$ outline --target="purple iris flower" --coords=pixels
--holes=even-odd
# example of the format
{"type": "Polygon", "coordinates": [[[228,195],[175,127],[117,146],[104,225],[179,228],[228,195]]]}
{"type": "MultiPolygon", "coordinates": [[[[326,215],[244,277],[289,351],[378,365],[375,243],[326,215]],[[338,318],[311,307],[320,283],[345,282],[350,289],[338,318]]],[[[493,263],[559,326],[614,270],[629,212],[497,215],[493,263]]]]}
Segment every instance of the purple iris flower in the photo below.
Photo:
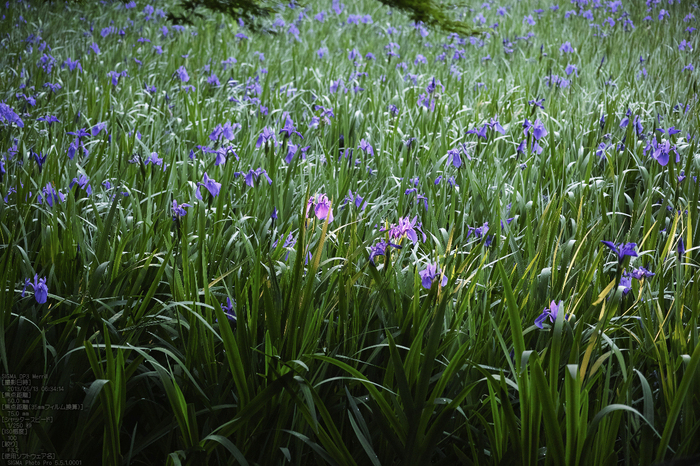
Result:
{"type": "Polygon", "coordinates": [[[654,276],[655,274],[643,267],[638,267],[640,268],[634,269],[632,271],[629,275],[633,278],[640,280],[643,278],[650,277],[654,276]]]}
{"type": "Polygon", "coordinates": [[[681,132],[681,131],[675,128],[675,126],[671,126],[668,130],[666,130],[662,128],[657,128],[657,131],[660,131],[661,133],[668,134],[669,136],[677,134],[681,132]]]}
{"type": "Polygon", "coordinates": [[[24,297],[27,286],[32,286],[37,303],[41,304],[46,303],[48,295],[48,288],[46,284],[46,277],[39,279],[37,274],[35,274],[34,280],[33,284],[29,279],[25,279],[24,287],[20,296],[24,297]]]}
{"type": "MultiPolygon", "coordinates": [[[[340,79],[332,81],[330,87],[330,93],[333,94],[337,92],[338,92],[339,87],[342,86],[345,88],[342,77],[340,79]]],[[[347,92],[347,89],[344,90],[347,92]]]]}
{"type": "Polygon", "coordinates": [[[469,130],[466,131],[466,134],[474,134],[484,139],[487,139],[487,129],[488,125],[484,124],[481,128],[473,128],[469,130]]]}
{"type": "MultiPolygon", "coordinates": [[[[543,330],[543,321],[544,323],[548,317],[551,323],[555,323],[556,319],[558,315],[559,311],[563,310],[563,301],[560,301],[558,305],[555,301],[551,301],[549,308],[545,308],[540,316],[537,317],[534,322],[534,325],[543,330]]],[[[568,320],[569,314],[565,315],[565,320],[568,320]]]]}
{"type": "MultiPolygon", "coordinates": [[[[296,242],[296,237],[295,239],[293,235],[294,234],[290,233],[289,234],[285,241],[283,245],[283,248],[290,248],[294,246],[296,242]]],[[[278,241],[277,239],[272,245],[273,249],[277,247],[278,241]]],[[[287,251],[287,253],[285,257],[285,261],[287,261],[289,255],[289,251],[287,251]]]]}
{"type": "Polygon", "coordinates": [[[413,243],[417,242],[418,238],[416,230],[420,231],[423,237],[423,243],[428,239],[422,229],[422,225],[417,222],[417,215],[412,220],[407,216],[399,219],[398,225],[392,224],[389,230],[389,237],[397,240],[401,240],[405,234],[413,243]]]}
{"type": "Polygon", "coordinates": [[[235,311],[233,308],[233,304],[229,296],[225,299],[227,300],[227,305],[225,306],[221,303],[221,308],[224,312],[228,320],[233,322],[237,321],[237,316],[235,311]]]}
{"type": "Polygon", "coordinates": [[[505,134],[505,130],[497,120],[493,118],[491,118],[489,123],[487,125],[496,131],[502,134],[505,134]]]}
{"type": "Polygon", "coordinates": [[[215,141],[217,141],[221,136],[223,132],[223,128],[221,124],[218,124],[215,128],[210,134],[209,136],[210,140],[215,141]]]}
{"type": "Polygon", "coordinates": [[[677,252],[680,260],[684,254],[685,254],[686,250],[684,243],[684,241],[682,237],[680,237],[677,246],[677,252]]]}
{"type": "Polygon", "coordinates": [[[319,220],[325,220],[327,216],[329,223],[333,221],[333,214],[330,201],[325,194],[317,194],[317,195],[310,197],[307,203],[306,216],[309,219],[309,213],[312,207],[316,216],[319,220]]]}
{"type": "Polygon", "coordinates": [[[633,124],[635,128],[638,138],[643,139],[645,138],[644,133],[644,129],[640,119],[639,116],[635,116],[633,124]]]}
{"type": "Polygon", "coordinates": [[[488,222],[486,222],[480,227],[468,227],[467,240],[471,234],[474,234],[477,239],[481,239],[482,238],[488,233],[489,229],[489,227],[488,222]]]}
{"type": "Polygon", "coordinates": [[[629,124],[629,118],[631,115],[631,111],[629,108],[626,112],[626,114],[621,121],[620,126],[620,128],[626,128],[629,124]]]}
{"type": "Polygon", "coordinates": [[[539,145],[537,141],[535,141],[537,140],[533,141],[531,151],[533,151],[531,152],[539,155],[540,154],[543,152],[543,148],[539,145]]]}
{"type": "Polygon", "coordinates": [[[527,142],[526,140],[522,140],[520,144],[517,146],[516,151],[519,154],[524,154],[526,150],[527,146],[527,142]]]}
{"type": "Polygon", "coordinates": [[[40,194],[38,196],[39,203],[43,204],[44,199],[49,206],[49,207],[53,207],[54,203],[65,202],[65,196],[62,192],[55,189],[50,182],[42,190],[44,197],[40,194]]]}
{"type": "Polygon", "coordinates": [[[296,25],[292,23],[292,24],[289,25],[288,30],[288,34],[292,36],[297,40],[300,40],[299,36],[300,32],[296,25]]]}
{"type": "Polygon", "coordinates": [[[528,103],[529,105],[533,105],[540,108],[540,109],[544,109],[543,103],[545,100],[545,98],[540,98],[542,99],[537,99],[529,100],[528,103]]]}
{"type": "Polygon", "coordinates": [[[0,102],[0,122],[6,122],[6,124],[10,124],[15,123],[18,127],[23,128],[24,124],[20,117],[15,113],[13,109],[3,102],[0,102]]]}
{"type": "Polygon", "coordinates": [[[75,70],[77,68],[81,73],[83,70],[79,60],[72,60],[71,58],[67,58],[64,62],[62,66],[62,68],[68,67],[68,68],[71,72],[75,70]]]}
{"type": "Polygon", "coordinates": [[[279,131],[279,135],[284,133],[285,138],[290,138],[292,134],[296,134],[302,139],[304,138],[295,128],[293,120],[287,115],[285,120],[285,124],[283,128],[279,131]]]}
{"type": "Polygon", "coordinates": [[[239,157],[235,151],[234,146],[222,147],[212,152],[216,153],[215,163],[215,167],[220,165],[225,164],[229,153],[236,157],[237,160],[239,160],[239,157]]]}
{"type": "Polygon", "coordinates": [[[159,157],[157,153],[156,152],[152,152],[149,157],[145,160],[144,165],[152,164],[155,165],[159,166],[163,166],[163,159],[159,157]]]}
{"type": "Polygon", "coordinates": [[[218,77],[217,78],[216,74],[213,74],[207,78],[207,83],[215,87],[219,87],[221,84],[218,77]]]}
{"type": "Polygon", "coordinates": [[[256,181],[260,175],[264,175],[267,180],[269,185],[271,185],[272,181],[265,170],[261,168],[255,170],[251,169],[245,176],[244,179],[246,184],[250,187],[254,187],[254,181],[256,181]]]}
{"type": "Polygon", "coordinates": [[[226,122],[223,127],[222,130],[222,136],[228,140],[230,141],[234,139],[234,130],[239,129],[242,127],[240,123],[234,123],[233,126],[230,122],[226,122]]]}
{"type": "Polygon", "coordinates": [[[537,141],[546,136],[547,136],[548,133],[542,122],[538,119],[537,119],[533,125],[533,135],[537,141]]]}
{"type": "Polygon", "coordinates": [[[567,76],[572,75],[570,74],[575,73],[577,77],[578,75],[578,70],[577,66],[572,64],[568,64],[565,70],[567,76]]]}
{"type": "Polygon", "coordinates": [[[197,199],[201,200],[203,199],[200,190],[201,186],[204,186],[210,193],[214,197],[218,196],[220,192],[221,187],[221,183],[216,182],[214,179],[210,178],[205,171],[203,178],[203,182],[198,182],[197,184],[198,186],[195,194],[197,199]]]}
{"type": "Polygon", "coordinates": [[[287,154],[285,158],[285,161],[288,165],[292,161],[294,156],[298,150],[298,145],[289,143],[288,147],[287,154]]]}
{"type": "Polygon", "coordinates": [[[433,94],[436,91],[437,87],[440,87],[442,92],[446,91],[444,86],[440,81],[440,80],[433,77],[426,88],[426,92],[429,94],[433,94]]]}
{"type": "Polygon", "coordinates": [[[221,64],[225,71],[229,66],[231,66],[237,62],[237,61],[234,57],[230,57],[227,59],[222,61],[221,64]]]}
{"type": "Polygon", "coordinates": [[[417,204],[420,200],[423,200],[425,209],[427,211],[429,210],[428,201],[427,197],[423,195],[419,194],[417,194],[416,200],[417,204]]]}
{"type": "Polygon", "coordinates": [[[574,50],[571,45],[569,41],[564,42],[560,48],[560,51],[564,53],[570,53],[574,52],[574,50]]]}
{"type": "Polygon", "coordinates": [[[24,99],[29,105],[34,106],[36,105],[36,100],[35,96],[30,95],[28,96],[22,93],[17,93],[16,96],[17,99],[24,99]]]}
{"type": "Polygon", "coordinates": [[[41,173],[44,164],[47,158],[48,154],[42,156],[42,152],[36,153],[32,151],[31,154],[32,156],[36,162],[39,168],[39,172],[41,173]]]}
{"type": "Polygon", "coordinates": [[[175,73],[183,83],[185,83],[189,81],[189,76],[184,66],[181,66],[175,73]]]}
{"type": "Polygon", "coordinates": [[[624,273],[620,280],[619,288],[620,287],[621,287],[623,296],[627,295],[631,290],[631,277],[629,273],[624,273]]]}
{"type": "Polygon", "coordinates": [[[618,263],[622,264],[625,256],[638,257],[636,250],[635,252],[636,243],[620,243],[619,245],[615,245],[613,242],[607,241],[600,241],[618,255],[618,263]]]}
{"type": "Polygon", "coordinates": [[[507,218],[506,221],[505,225],[504,224],[503,220],[501,220],[501,229],[503,230],[505,226],[506,225],[509,225],[514,219],[514,217],[510,218],[507,218]]]}
{"type": "Polygon", "coordinates": [[[102,131],[106,129],[107,123],[105,122],[100,122],[93,126],[91,130],[91,134],[93,137],[99,135],[102,131]]]}
{"type": "MultiPolygon", "coordinates": [[[[431,264],[427,264],[426,269],[419,272],[421,278],[422,286],[427,289],[430,289],[434,280],[440,277],[441,271],[437,265],[431,264]]],[[[441,284],[443,287],[447,285],[448,280],[447,276],[443,276],[441,284]]]]}
{"type": "Polygon", "coordinates": [[[543,77],[545,82],[550,88],[553,85],[560,88],[566,88],[570,86],[571,82],[570,80],[566,79],[555,74],[554,74],[543,77]]]}
{"type": "Polygon", "coordinates": [[[256,148],[260,148],[261,146],[269,141],[276,142],[276,139],[273,131],[268,127],[264,127],[257,140],[256,144],[256,148]]]}
{"type": "Polygon", "coordinates": [[[88,195],[92,195],[92,189],[90,183],[89,185],[89,180],[85,174],[81,174],[79,178],[73,178],[73,179],[69,186],[69,191],[76,183],[80,188],[85,190],[88,195]]]}
{"type": "Polygon", "coordinates": [[[121,72],[114,71],[110,71],[106,74],[111,77],[111,82],[113,86],[117,86],[119,82],[119,78],[128,76],[128,72],[125,70],[121,72]]]}
{"type": "Polygon", "coordinates": [[[354,202],[354,203],[358,209],[362,204],[361,210],[364,210],[368,204],[366,200],[363,206],[362,202],[365,199],[358,194],[354,195],[353,194],[351,190],[349,190],[349,194],[345,198],[343,204],[340,208],[349,202],[354,202]]]}
{"type": "Polygon", "coordinates": [[[665,140],[662,144],[657,144],[655,149],[652,154],[652,157],[662,166],[666,166],[669,161],[669,157],[671,149],[670,142],[665,140]]]}
{"type": "Polygon", "coordinates": [[[598,147],[596,151],[596,156],[603,159],[603,160],[607,160],[606,154],[606,150],[608,146],[605,142],[601,142],[598,147]]]}
{"type": "Polygon", "coordinates": [[[369,259],[373,266],[377,266],[373,259],[377,256],[385,256],[387,247],[391,246],[398,249],[402,249],[402,246],[390,242],[386,242],[382,240],[374,246],[372,246],[370,252],[369,259]]]}
{"type": "Polygon", "coordinates": [[[374,155],[373,147],[364,139],[363,138],[360,142],[359,148],[367,154],[371,156],[375,156],[374,155]]]}
{"type": "Polygon", "coordinates": [[[451,149],[447,151],[448,156],[448,160],[451,160],[454,167],[456,168],[460,168],[462,164],[462,161],[460,155],[460,150],[458,149],[451,149]]]}
{"type": "Polygon", "coordinates": [[[48,87],[54,93],[55,93],[63,87],[61,85],[57,83],[55,84],[48,82],[47,81],[44,85],[44,87],[48,87]]]}
{"type": "Polygon", "coordinates": [[[173,199],[172,212],[174,222],[175,220],[185,216],[187,212],[184,207],[190,207],[191,205],[184,203],[180,205],[178,205],[177,201],[173,199]]]}
{"type": "Polygon", "coordinates": [[[79,144],[78,140],[74,140],[76,141],[71,142],[68,149],[67,154],[71,161],[74,157],[76,152],[79,146],[79,144]]]}

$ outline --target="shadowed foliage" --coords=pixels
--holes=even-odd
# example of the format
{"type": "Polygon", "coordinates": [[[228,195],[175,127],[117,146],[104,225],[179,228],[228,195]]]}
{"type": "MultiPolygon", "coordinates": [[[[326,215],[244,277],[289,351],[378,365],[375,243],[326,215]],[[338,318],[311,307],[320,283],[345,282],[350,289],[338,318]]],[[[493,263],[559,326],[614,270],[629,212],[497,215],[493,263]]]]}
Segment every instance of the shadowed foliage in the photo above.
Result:
{"type": "MultiPolygon", "coordinates": [[[[257,0],[181,0],[169,14],[170,19],[176,23],[190,23],[194,16],[203,17],[202,11],[219,12],[244,21],[253,29],[260,28],[260,18],[264,18],[283,8],[288,2],[257,0]]],[[[480,34],[481,30],[470,27],[464,22],[451,19],[447,12],[457,6],[453,4],[444,4],[430,0],[378,0],[384,5],[401,11],[416,23],[421,22],[429,26],[441,29],[446,32],[455,33],[465,36],[480,34]]]]}

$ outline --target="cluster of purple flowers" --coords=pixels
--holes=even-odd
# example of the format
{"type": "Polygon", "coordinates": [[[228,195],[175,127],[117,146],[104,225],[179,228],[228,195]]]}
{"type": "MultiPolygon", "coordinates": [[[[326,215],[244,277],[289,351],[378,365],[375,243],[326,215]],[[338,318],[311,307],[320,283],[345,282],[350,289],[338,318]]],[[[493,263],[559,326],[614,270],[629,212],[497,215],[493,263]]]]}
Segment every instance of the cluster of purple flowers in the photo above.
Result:
{"type": "MultiPolygon", "coordinates": [[[[287,250],[287,252],[284,260],[287,261],[290,253],[289,248],[293,248],[296,243],[296,239],[292,233],[289,233],[287,237],[284,242],[282,247],[287,250]]],[[[272,248],[274,249],[277,247],[279,239],[278,239],[272,244],[272,248]]]]}
{"type": "Polygon", "coordinates": [[[259,168],[254,170],[250,169],[247,173],[239,172],[234,172],[234,177],[237,177],[243,174],[245,183],[250,187],[254,187],[256,182],[260,176],[264,176],[268,182],[271,186],[272,182],[265,169],[259,168]]]}
{"type": "MultiPolygon", "coordinates": [[[[424,243],[428,239],[422,228],[422,223],[418,222],[418,217],[416,216],[412,219],[408,216],[405,217],[399,219],[398,224],[391,224],[388,230],[390,238],[394,240],[399,244],[403,238],[406,237],[414,243],[418,243],[418,237],[417,232],[420,232],[424,243]]],[[[379,231],[388,231],[383,228],[379,231]]]]}
{"type": "MultiPolygon", "coordinates": [[[[537,37],[530,31],[524,37],[512,36],[503,38],[503,56],[500,49],[490,48],[488,54],[483,49],[492,39],[491,32],[483,36],[466,39],[454,34],[441,44],[431,35],[431,42],[426,42],[430,33],[422,22],[412,24],[410,28],[385,27],[376,24],[371,28],[356,29],[347,25],[374,24],[371,15],[346,14],[345,5],[333,0],[331,14],[323,10],[313,17],[318,24],[333,20],[337,26],[355,31],[375,31],[386,39],[383,41],[392,40],[384,46],[386,62],[396,66],[384,66],[380,50],[372,50],[378,54],[363,49],[363,45],[352,45],[339,51],[323,47],[316,52],[320,59],[339,55],[343,66],[351,70],[349,75],[344,70],[342,75],[334,74],[325,78],[322,90],[309,91],[294,86],[302,86],[294,82],[281,85],[274,80],[266,80],[267,68],[260,68],[273,61],[262,52],[250,53],[249,59],[255,63],[241,63],[241,65],[256,67],[244,80],[234,65],[239,62],[235,58],[213,61],[205,65],[189,65],[188,62],[183,62],[193,70],[194,85],[205,81],[218,89],[204,88],[202,94],[208,96],[224,96],[224,102],[232,107],[234,112],[244,111],[250,114],[250,119],[241,119],[247,123],[257,119],[259,126],[251,126],[242,133],[258,134],[255,148],[263,148],[266,155],[270,153],[287,164],[295,164],[289,167],[281,166],[291,174],[299,160],[305,161],[311,146],[301,147],[301,141],[315,143],[313,136],[319,136],[321,141],[330,131],[324,127],[334,125],[335,113],[330,105],[340,105],[345,120],[347,107],[342,100],[359,99],[370,79],[380,85],[387,80],[387,75],[373,76],[372,69],[381,66],[403,78],[401,86],[406,86],[414,95],[420,93],[411,109],[409,105],[399,109],[395,104],[381,103],[381,108],[387,108],[388,119],[392,125],[400,126],[418,108],[422,113],[433,112],[439,99],[450,100],[444,97],[446,87],[433,75],[423,90],[421,81],[431,74],[425,74],[433,60],[444,64],[446,71],[449,65],[449,72],[456,80],[449,79],[448,87],[469,74],[460,66],[472,58],[468,47],[473,46],[478,54],[474,60],[479,69],[490,70],[505,55],[508,60],[517,60],[517,54],[513,55],[517,44],[522,42],[530,46],[532,37],[537,37]],[[311,95],[311,103],[307,103],[305,109],[295,116],[284,109],[293,107],[275,106],[278,98],[292,102],[301,96],[311,95]],[[410,35],[424,43],[424,48],[418,51],[404,45],[403,50],[398,43],[410,35]],[[216,73],[243,80],[240,83],[233,78],[223,79],[223,85],[216,73]],[[432,54],[430,48],[435,47],[441,52],[432,54]],[[347,17],[334,19],[344,13],[347,17]],[[219,62],[224,74],[217,68],[219,62]],[[305,131],[307,140],[299,130],[305,131]],[[401,51],[405,61],[401,61],[401,51]]],[[[73,84],[87,78],[88,74],[105,77],[104,71],[99,73],[89,68],[107,56],[107,53],[97,58],[89,53],[77,55],[78,59],[66,58],[59,70],[57,65],[61,62],[50,54],[55,54],[62,48],[57,47],[53,53],[51,47],[37,35],[32,34],[26,41],[27,48],[24,52],[29,56],[35,48],[40,51],[29,61],[28,70],[22,69],[19,79],[19,88],[8,94],[14,107],[0,101],[0,122],[2,122],[2,131],[17,131],[24,126],[23,118],[37,116],[31,113],[42,107],[44,101],[58,98],[52,94],[60,94],[64,86],[72,90],[73,84]],[[42,76],[41,81],[31,81],[30,74],[37,73],[42,76]],[[81,59],[91,73],[83,73],[81,59]]],[[[458,187],[456,183],[462,173],[459,170],[467,160],[473,160],[469,149],[479,148],[479,141],[492,143],[497,134],[506,135],[510,122],[504,121],[505,129],[496,115],[486,123],[478,113],[478,124],[465,132],[474,136],[471,142],[453,142],[448,150],[444,175],[437,175],[434,186],[443,181],[443,177],[451,187],[458,187]]],[[[592,23],[596,36],[602,39],[606,34],[620,33],[621,24],[626,31],[635,27],[620,1],[611,1],[604,4],[587,0],[574,0],[578,9],[558,14],[577,22],[579,18],[592,23]],[[596,16],[599,24],[593,23],[596,16]]],[[[216,125],[208,136],[209,146],[196,145],[204,153],[214,155],[215,176],[219,179],[222,173],[231,173],[231,161],[227,167],[227,160],[240,160],[237,151],[246,159],[246,139],[239,134],[243,130],[241,123],[232,123],[230,120],[216,125]]],[[[621,129],[630,128],[624,132],[632,134],[632,127],[639,140],[645,140],[644,153],[665,168],[674,154],[676,162],[680,162],[680,153],[684,144],[672,137],[681,131],[672,126],[669,129],[659,128],[656,131],[669,137],[658,140],[653,132],[646,134],[639,115],[633,115],[629,109],[619,125],[621,129]]],[[[378,256],[387,256],[391,248],[401,249],[406,238],[416,245],[422,235],[422,241],[426,243],[427,235],[418,221],[418,214],[412,218],[408,215],[398,219],[398,223],[381,230],[386,232],[386,237],[370,248],[369,260],[373,266],[378,256]]],[[[576,79],[579,76],[578,52],[568,40],[553,47],[556,58],[561,61],[554,66],[562,76],[550,73],[539,77],[550,88],[569,88],[573,79],[576,85],[581,82],[576,79]]],[[[164,58],[156,56],[168,52],[167,45],[174,40],[175,32],[185,30],[180,26],[153,25],[152,28],[138,29],[140,32],[149,29],[150,38],[142,37],[136,41],[135,53],[143,53],[139,57],[144,60],[164,60],[164,58]]],[[[151,95],[151,105],[162,100],[166,102],[171,111],[177,97],[177,87],[186,92],[195,91],[195,86],[188,83],[192,80],[184,64],[174,64],[168,73],[170,84],[149,80],[143,87],[149,95],[157,93],[156,83],[165,97],[164,100],[151,95]]],[[[386,144],[386,140],[374,137],[370,131],[358,132],[356,137],[345,133],[352,147],[340,148],[339,159],[344,158],[356,165],[361,162],[358,159],[370,160],[369,157],[375,157],[375,149],[370,142],[377,144],[378,154],[383,155],[393,150],[386,144]]],[[[94,148],[108,140],[112,142],[107,122],[99,122],[90,128],[81,128],[66,134],[74,137],[68,142],[67,157],[72,161],[81,148],[86,158],[89,155],[88,146],[94,148]],[[104,142],[96,139],[104,133],[104,142]]],[[[643,267],[621,272],[625,257],[637,257],[636,243],[614,243],[609,241],[602,241],[616,255],[624,294],[630,292],[632,279],[641,280],[655,275],[643,267]]],[[[85,33],[88,38],[86,49],[94,55],[101,55],[100,43],[106,52],[114,43],[121,42],[123,37],[137,29],[130,30],[127,24],[124,28],[112,24],[96,31],[90,26],[90,32],[85,33]]],[[[532,122],[526,118],[523,124],[524,140],[517,146],[517,154],[530,153],[540,155],[544,152],[541,145],[549,133],[539,118],[532,122]]],[[[300,41],[305,19],[314,22],[306,17],[308,10],[300,11],[296,20],[278,18],[272,23],[272,30],[286,35],[285,41],[292,43],[300,41]]],[[[334,218],[330,199],[326,194],[317,194],[309,198],[306,205],[306,217],[331,222],[334,218]]],[[[76,176],[68,186],[69,194],[93,196],[93,188],[82,161],[74,161],[70,167],[77,166],[77,175],[75,170],[69,173],[76,176]]],[[[53,208],[66,201],[66,195],[55,184],[49,181],[37,194],[38,203],[53,208]]],[[[25,153],[29,153],[30,166],[25,167],[35,171],[30,173],[35,175],[37,168],[40,176],[47,177],[51,170],[43,171],[50,150],[48,146],[38,146],[35,152],[28,144],[25,153]]],[[[246,186],[252,188],[265,182],[272,186],[273,180],[263,167],[233,172],[234,178],[242,177],[246,186]]],[[[423,288],[429,289],[437,279],[440,286],[446,286],[449,280],[437,264],[430,263],[419,272],[423,288]]],[[[364,216],[368,201],[362,195],[348,191],[340,209],[347,207],[345,215],[364,216]]],[[[124,78],[130,77],[127,69],[122,69],[122,66],[130,66],[135,69],[134,62],[140,66],[144,63],[139,58],[125,56],[118,69],[106,73],[114,87],[109,91],[116,94],[120,90],[116,88],[124,78]]],[[[209,199],[216,198],[221,192],[222,184],[209,177],[208,172],[205,171],[201,182],[196,182],[195,198],[203,200],[202,186],[209,192],[209,199]]],[[[430,208],[426,191],[420,192],[417,177],[409,181],[412,183],[403,193],[410,197],[409,202],[416,201],[410,208],[415,208],[416,203],[421,211],[421,202],[426,211],[430,208]]],[[[465,239],[472,236],[488,247],[494,238],[487,221],[480,226],[469,226],[465,239]]],[[[672,43],[672,52],[681,57],[683,64],[693,57],[694,36],[672,43]]],[[[543,328],[545,321],[555,322],[559,312],[563,312],[563,302],[552,301],[535,321],[536,327],[543,328]]],[[[33,283],[26,279],[22,295],[23,297],[28,286],[31,286],[39,303],[47,302],[48,291],[45,278],[39,280],[36,274],[33,283]]],[[[522,23],[530,27],[545,24],[548,15],[554,15],[540,8],[523,15],[522,23]]],[[[155,167],[162,167],[164,172],[167,166],[163,157],[152,151],[144,160],[141,155],[134,159],[143,167],[151,166],[151,173],[155,173],[155,167]]],[[[404,142],[401,156],[420,156],[427,143],[419,145],[413,137],[404,142]]],[[[495,84],[482,82],[470,82],[462,88],[473,89],[480,99],[489,94],[489,85],[492,93],[495,84]]],[[[138,17],[146,22],[165,17],[165,11],[147,5],[138,17]]],[[[173,220],[178,222],[187,215],[188,203],[179,204],[173,198],[171,211],[173,220]]],[[[595,152],[600,158],[606,158],[606,152],[617,144],[610,141],[612,133],[604,135],[595,152]]],[[[43,116],[35,119],[48,124],[41,127],[50,137],[55,137],[51,125],[54,123],[62,123],[55,115],[43,116]]],[[[486,25],[492,4],[487,2],[481,6],[484,11],[474,15],[473,22],[479,25],[486,25]]],[[[671,10],[660,9],[653,12],[650,6],[648,21],[668,21],[671,10]]],[[[528,103],[532,108],[525,108],[531,119],[537,114],[538,109],[544,110],[544,98],[530,100],[528,103]]],[[[236,34],[241,52],[248,50],[255,40],[240,31],[236,34]]],[[[195,160],[193,148],[191,152],[191,161],[184,161],[196,167],[196,174],[205,170],[200,167],[208,167],[211,172],[210,161],[195,160]]],[[[5,163],[13,158],[12,151],[0,158],[0,182],[7,173],[5,163]]],[[[220,304],[230,321],[237,318],[230,297],[226,305],[220,304]]],[[[297,240],[290,232],[282,245],[286,249],[293,248],[297,240]]],[[[686,253],[683,238],[678,241],[677,250],[680,258],[686,253]]],[[[498,7],[495,15],[505,16],[510,14],[506,7],[498,7]]],[[[539,60],[548,55],[543,44],[539,49],[539,60]]],[[[19,188],[8,185],[5,199],[19,188]]],[[[685,171],[675,172],[679,183],[685,179],[685,171]]],[[[135,2],[131,1],[122,7],[126,10],[136,8],[135,2]]],[[[692,99],[682,107],[686,115],[691,107],[692,99]]],[[[552,97],[557,99],[566,95],[552,90],[552,97]]],[[[695,69],[691,62],[683,69],[692,73],[695,69]]],[[[682,20],[688,23],[695,18],[691,13],[682,20]]],[[[647,77],[647,69],[642,66],[639,76],[647,77]]],[[[514,219],[511,218],[501,221],[501,229],[514,219]]],[[[625,150],[624,139],[617,145],[619,151],[625,150]]],[[[601,135],[605,127],[605,116],[601,117],[601,135]]],[[[524,47],[518,51],[526,54],[532,47],[524,47]]],[[[273,207],[272,219],[277,220],[277,209],[273,207]]],[[[108,180],[103,183],[108,191],[112,186],[108,180]]],[[[57,163],[54,158],[49,159],[49,167],[57,163]]],[[[229,113],[229,107],[223,111],[223,116],[237,113],[229,113]]],[[[445,189],[430,188],[445,195],[445,189]]],[[[457,190],[447,190],[448,195],[456,195],[457,190]]],[[[552,13],[560,8],[554,4],[551,8],[552,13]]],[[[611,76],[606,85],[615,85],[611,76]]],[[[159,149],[163,154],[169,154],[169,149],[159,149]]],[[[111,127],[116,137],[119,129],[111,127]]],[[[18,153],[17,141],[14,146],[14,153],[18,153]]],[[[82,121],[78,112],[75,122],[82,121]]],[[[580,43],[582,57],[585,45],[580,43]]],[[[646,61],[640,56],[640,67],[646,61]]],[[[271,175],[278,177],[270,166],[271,175]]],[[[71,117],[61,115],[67,122],[71,117]]],[[[141,134],[138,132],[136,138],[141,141],[141,134]]],[[[20,156],[17,163],[25,163],[20,156]]],[[[603,67],[604,59],[601,61],[599,70],[603,67]]],[[[432,179],[435,174],[425,174],[432,179]]],[[[231,178],[225,175],[222,176],[228,181],[231,178]]],[[[496,30],[498,22],[491,27],[496,30]]],[[[582,68],[581,73],[586,73],[586,68],[582,68]]],[[[294,9],[294,2],[288,8],[294,9]]],[[[334,141],[338,133],[333,133],[334,141]]],[[[246,190],[246,195],[254,191],[246,190]]],[[[544,111],[539,113],[543,119],[544,111]]],[[[371,175],[374,172],[367,167],[371,175]]],[[[659,2],[650,0],[655,5],[659,2]]],[[[209,120],[213,125],[216,120],[209,120]]],[[[183,55],[184,60],[190,57],[183,55]]],[[[325,159],[317,158],[325,163],[325,159]]],[[[330,163],[325,168],[334,165],[330,163]]]]}
{"type": "Polygon", "coordinates": [[[65,202],[67,196],[60,191],[61,190],[56,190],[52,184],[48,183],[42,190],[42,194],[38,194],[38,198],[39,204],[43,204],[45,202],[49,207],[53,207],[55,203],[56,204],[65,202]]]}
{"type": "Polygon", "coordinates": [[[3,102],[0,102],[0,122],[6,125],[9,124],[15,124],[20,128],[24,128],[24,123],[18,115],[10,106],[3,102]]]}
{"type": "Polygon", "coordinates": [[[622,287],[623,296],[628,294],[631,290],[632,284],[631,280],[634,279],[640,281],[645,278],[652,277],[656,275],[643,267],[638,268],[634,269],[630,272],[624,271],[620,280],[620,287],[622,287]]]}
{"type": "Polygon", "coordinates": [[[475,134],[476,136],[485,140],[488,140],[487,133],[487,129],[489,128],[502,134],[505,134],[505,130],[499,122],[495,119],[491,118],[489,122],[484,124],[479,128],[473,128],[466,131],[466,134],[475,134]]]}
{"type": "Polygon", "coordinates": [[[234,131],[241,129],[241,123],[235,123],[233,124],[229,121],[224,124],[225,125],[218,124],[212,132],[210,133],[209,138],[212,141],[217,142],[222,138],[226,139],[230,141],[234,139],[234,131]]]}
{"type": "Polygon", "coordinates": [[[523,124],[523,132],[526,137],[519,145],[516,152],[520,154],[525,153],[529,141],[531,142],[530,147],[531,152],[537,154],[542,154],[543,148],[539,145],[539,141],[543,138],[547,136],[548,132],[541,121],[538,118],[534,123],[530,123],[526,118],[523,124]]]}
{"type": "Polygon", "coordinates": [[[382,240],[371,248],[369,258],[370,261],[373,266],[376,266],[376,264],[373,259],[378,256],[386,256],[387,248],[391,246],[397,249],[401,249],[403,246],[382,240]]]}
{"type": "Polygon", "coordinates": [[[440,80],[433,77],[426,88],[424,93],[420,94],[418,98],[418,105],[432,112],[435,108],[436,97],[437,97],[436,91],[439,86],[444,94],[445,88],[440,81],[440,80]]]}

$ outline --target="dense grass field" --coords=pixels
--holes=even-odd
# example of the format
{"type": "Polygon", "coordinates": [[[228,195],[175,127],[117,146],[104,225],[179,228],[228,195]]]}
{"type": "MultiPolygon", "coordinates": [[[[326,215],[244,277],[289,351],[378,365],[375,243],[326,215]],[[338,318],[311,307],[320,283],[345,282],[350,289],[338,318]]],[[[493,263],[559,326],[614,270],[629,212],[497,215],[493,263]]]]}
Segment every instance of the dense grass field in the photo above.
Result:
{"type": "Polygon", "coordinates": [[[10,0],[0,10],[0,366],[2,374],[3,465],[30,454],[88,465],[232,464],[445,465],[642,465],[700,454],[699,221],[698,5],[689,1],[480,1],[448,13],[483,32],[466,38],[429,29],[374,1],[289,3],[257,33],[243,23],[213,13],[182,27],[166,20],[172,4],[31,2],[10,0]],[[18,401],[15,388],[28,379],[34,391],[18,401]]]}

